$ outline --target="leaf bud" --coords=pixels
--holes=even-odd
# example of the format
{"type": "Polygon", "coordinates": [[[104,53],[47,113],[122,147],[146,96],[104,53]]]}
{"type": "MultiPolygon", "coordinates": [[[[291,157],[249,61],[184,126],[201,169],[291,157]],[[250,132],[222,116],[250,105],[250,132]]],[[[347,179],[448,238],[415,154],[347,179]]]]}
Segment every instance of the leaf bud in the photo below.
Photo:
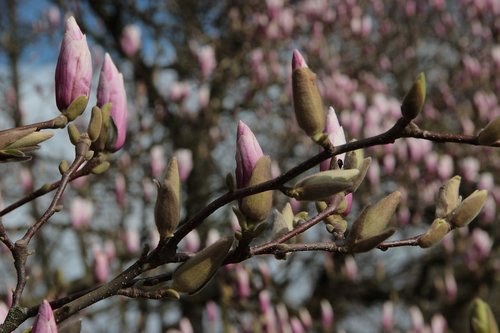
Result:
{"type": "MultiPolygon", "coordinates": [[[[242,198],[239,205],[241,211],[249,221],[256,222],[262,221],[267,218],[272,208],[272,191],[262,192],[242,198]]],[[[263,156],[257,161],[247,186],[254,186],[272,179],[271,168],[271,159],[267,156],[263,156]]]]}
{"type": "Polygon", "coordinates": [[[459,188],[461,180],[460,176],[456,175],[440,188],[438,194],[436,208],[436,217],[440,218],[444,218],[450,214],[458,205],[460,202],[459,192],[459,188]]]}
{"type": "Polygon", "coordinates": [[[411,120],[417,117],[417,116],[421,111],[423,107],[425,101],[426,93],[426,86],[425,75],[424,73],[420,73],[412,86],[405,96],[402,103],[401,108],[402,114],[405,119],[411,120]]]}
{"type": "Polygon", "coordinates": [[[160,183],[159,181],[155,180],[158,190],[157,198],[154,211],[154,216],[156,225],[162,240],[172,237],[175,230],[179,222],[180,216],[180,184],[177,160],[175,157],[169,163],[164,181],[160,183]]]}
{"type": "Polygon", "coordinates": [[[81,134],[77,127],[73,124],[70,124],[68,127],[68,133],[70,140],[73,145],[77,145],[78,141],[79,142],[81,134]]]}
{"type": "Polygon", "coordinates": [[[92,169],[91,172],[94,174],[101,174],[105,172],[109,169],[110,165],[111,164],[107,161],[104,161],[92,169]]]}
{"type": "Polygon", "coordinates": [[[295,199],[303,201],[325,201],[333,195],[345,191],[353,186],[353,179],[359,174],[359,170],[355,169],[343,170],[345,169],[336,169],[334,170],[329,170],[316,173],[301,180],[296,184],[292,190],[292,195],[295,199]]]}
{"type": "Polygon", "coordinates": [[[178,267],[174,272],[172,278],[172,288],[179,292],[183,292],[193,294],[197,292],[205,286],[211,279],[220,267],[227,255],[233,243],[233,237],[226,237],[220,239],[210,246],[202,250],[178,267]]]}
{"type": "Polygon", "coordinates": [[[478,135],[478,142],[482,145],[490,145],[500,140],[500,116],[494,119],[489,123],[487,125],[478,135]]]}
{"type": "Polygon", "coordinates": [[[453,226],[458,227],[463,227],[469,224],[480,212],[486,201],[488,192],[487,190],[476,190],[465,199],[462,202],[452,213],[449,221],[453,226]]]}
{"type": "Polygon", "coordinates": [[[24,148],[33,147],[44,141],[48,140],[49,139],[53,136],[52,132],[45,131],[43,132],[33,132],[22,137],[6,146],[5,148],[8,149],[20,149],[24,148]]]}
{"type": "Polygon", "coordinates": [[[88,127],[87,131],[90,138],[92,142],[95,142],[98,138],[100,134],[102,126],[102,113],[100,108],[96,106],[95,105],[92,109],[91,118],[88,127]]]}
{"type": "Polygon", "coordinates": [[[59,165],[59,171],[61,174],[61,175],[65,173],[69,168],[69,164],[68,164],[67,160],[62,160],[59,165]]]}
{"type": "Polygon", "coordinates": [[[418,245],[422,248],[428,248],[436,244],[441,241],[444,237],[451,229],[450,225],[443,219],[437,217],[433,222],[427,231],[422,235],[418,239],[418,245]]]}
{"type": "Polygon", "coordinates": [[[63,112],[64,116],[66,116],[68,121],[72,121],[74,120],[82,114],[85,110],[89,100],[88,96],[82,95],[72,101],[67,110],[63,112]]]}
{"type": "Polygon", "coordinates": [[[499,329],[495,320],[495,317],[489,305],[480,298],[476,298],[473,302],[469,311],[469,331],[472,333],[499,333],[499,329]]]}

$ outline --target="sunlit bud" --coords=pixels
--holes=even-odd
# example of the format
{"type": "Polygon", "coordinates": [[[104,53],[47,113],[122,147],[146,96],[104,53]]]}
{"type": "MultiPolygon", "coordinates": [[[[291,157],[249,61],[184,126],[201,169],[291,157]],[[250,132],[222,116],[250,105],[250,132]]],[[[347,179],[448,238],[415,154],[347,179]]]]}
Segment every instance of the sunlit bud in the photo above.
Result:
{"type": "Polygon", "coordinates": [[[180,332],[183,333],[194,333],[194,330],[191,323],[189,319],[184,317],[184,318],[181,319],[179,323],[180,332]]]}
{"type": "Polygon", "coordinates": [[[437,218],[433,222],[427,231],[422,235],[418,239],[418,245],[422,248],[427,248],[432,246],[440,242],[443,238],[451,229],[450,225],[443,219],[437,218]]]}
{"type": "Polygon", "coordinates": [[[450,223],[456,227],[463,227],[470,223],[480,212],[485,203],[488,194],[488,190],[476,190],[470,195],[465,199],[460,204],[453,212],[451,216],[450,223]]]}
{"type": "Polygon", "coordinates": [[[281,236],[287,233],[293,229],[293,212],[291,218],[292,219],[290,219],[286,217],[282,213],[277,210],[274,210],[274,219],[272,227],[272,231],[271,234],[273,239],[279,238],[281,236]]]}
{"type": "Polygon", "coordinates": [[[253,171],[259,159],[263,156],[263,152],[255,136],[248,126],[243,122],[239,120],[237,134],[236,162],[236,180],[238,188],[242,188],[247,186],[253,171]]]}
{"type": "Polygon", "coordinates": [[[419,114],[423,107],[425,101],[426,91],[426,84],[425,77],[424,73],[420,73],[413,85],[407,93],[403,100],[401,107],[402,114],[404,118],[408,120],[412,120],[419,114]]]}
{"type": "Polygon", "coordinates": [[[237,290],[238,296],[242,299],[247,299],[250,295],[251,291],[250,284],[249,274],[248,272],[243,265],[239,264],[235,266],[236,274],[237,286],[237,290]]]}
{"type": "Polygon", "coordinates": [[[383,304],[382,315],[382,328],[384,332],[391,332],[394,326],[394,307],[392,301],[388,301],[383,304]]]}
{"type": "Polygon", "coordinates": [[[106,147],[111,151],[116,151],[122,147],[125,141],[126,136],[127,108],[127,98],[123,79],[123,75],[119,72],[108,53],[106,53],[103,65],[100,73],[99,82],[97,90],[97,106],[102,108],[106,103],[111,103],[111,107],[110,116],[112,121],[108,128],[106,147]]]}
{"type": "Polygon", "coordinates": [[[325,116],[323,104],[317,84],[316,80],[316,76],[308,67],[304,59],[298,50],[294,50],[292,60],[292,84],[294,107],[296,118],[299,125],[306,133],[306,134],[314,139],[319,139],[325,127],[325,116]]]}
{"type": "Polygon", "coordinates": [[[133,254],[133,253],[137,253],[140,249],[140,236],[138,230],[134,228],[128,228],[125,232],[124,239],[125,247],[128,253],[133,254]]]}
{"type": "MultiPolygon", "coordinates": [[[[329,139],[333,146],[337,146],[345,144],[346,140],[343,128],[340,126],[335,110],[330,106],[326,116],[326,121],[325,132],[328,136],[329,139]]],[[[330,169],[331,158],[321,162],[320,165],[320,170],[323,171],[330,169]]],[[[337,160],[344,162],[345,156],[345,152],[336,156],[337,160]]]]}
{"type": "Polygon", "coordinates": [[[7,316],[9,309],[5,303],[1,301],[0,302],[0,324],[2,324],[7,316]]]}
{"type": "Polygon", "coordinates": [[[471,333],[498,333],[499,331],[494,315],[489,305],[480,298],[476,298],[473,302],[469,311],[469,328],[471,333]]]}
{"type": "Polygon", "coordinates": [[[193,162],[192,151],[189,149],[179,149],[174,152],[174,156],[177,158],[179,167],[179,173],[180,179],[181,181],[185,181],[188,177],[193,167],[193,162]]]}
{"type": "MultiPolygon", "coordinates": [[[[55,78],[56,103],[59,110],[63,111],[68,108],[75,99],[81,96],[88,97],[90,93],[92,76],[92,64],[90,51],[87,44],[86,37],[81,31],[77,24],[75,19],[71,16],[66,23],[64,38],[62,42],[56,67],[55,78]]],[[[81,111],[83,112],[85,105],[81,111]]]]}
{"type": "Polygon", "coordinates": [[[141,33],[140,29],[137,25],[133,24],[128,24],[130,25],[125,26],[122,32],[120,39],[120,44],[121,48],[125,54],[129,57],[134,56],[141,47],[141,33]]]}
{"type": "Polygon", "coordinates": [[[322,327],[325,332],[329,332],[333,326],[334,320],[334,312],[332,307],[329,301],[325,299],[324,299],[320,301],[321,313],[321,321],[322,327]]]}
{"type": "Polygon", "coordinates": [[[478,142],[483,145],[489,145],[494,143],[500,140],[500,117],[497,117],[489,123],[488,124],[478,135],[478,142]]]}
{"type": "Polygon", "coordinates": [[[450,214],[458,205],[460,202],[459,192],[459,188],[461,180],[461,176],[455,176],[452,178],[439,189],[436,206],[436,217],[440,218],[444,218],[450,214]]]}
{"type": "Polygon", "coordinates": [[[359,187],[362,183],[369,170],[372,163],[372,161],[371,157],[367,157],[367,158],[362,159],[358,166],[359,174],[353,181],[353,186],[348,190],[351,192],[355,192],[359,187]]]}
{"type": "MultiPolygon", "coordinates": [[[[270,213],[272,208],[272,190],[263,192],[245,197],[239,202],[239,207],[241,211],[250,222],[257,222],[265,220],[270,213]]],[[[256,163],[248,182],[248,186],[253,186],[268,181],[272,178],[271,173],[271,159],[267,156],[262,156],[256,163]]]]}
{"type": "Polygon", "coordinates": [[[194,294],[207,284],[222,264],[231,247],[233,242],[233,238],[223,238],[215,243],[199,252],[194,256],[189,259],[175,270],[172,277],[172,288],[180,292],[185,292],[190,294],[194,294]]]}
{"type": "Polygon", "coordinates": [[[439,314],[436,314],[432,317],[431,322],[431,332],[434,333],[445,333],[447,329],[447,322],[443,315],[439,314]]]}
{"type": "Polygon", "coordinates": [[[156,181],[158,191],[154,214],[156,225],[162,239],[171,238],[179,222],[180,216],[180,184],[177,160],[174,156],[168,165],[165,178],[162,182],[156,181]]]}
{"type": "Polygon", "coordinates": [[[387,229],[387,226],[391,219],[401,199],[401,194],[399,191],[395,191],[379,201],[374,205],[366,207],[354,223],[348,237],[348,243],[352,250],[356,252],[364,252],[374,247],[394,233],[394,229],[387,229]]]}
{"type": "Polygon", "coordinates": [[[89,225],[90,225],[92,218],[94,209],[91,201],[84,199],[80,197],[76,197],[76,198],[72,200],[70,207],[70,218],[72,226],[75,230],[79,230],[89,225]]]}
{"type": "Polygon", "coordinates": [[[188,233],[184,238],[183,241],[184,245],[183,247],[184,251],[190,253],[194,253],[198,251],[200,247],[200,240],[199,233],[195,230],[197,229],[194,229],[188,233]]]}
{"type": "Polygon", "coordinates": [[[303,201],[325,201],[335,194],[345,191],[353,186],[353,179],[359,174],[359,170],[355,169],[334,169],[332,170],[318,172],[299,181],[294,187],[291,194],[295,199],[303,201]]]}
{"type": "Polygon", "coordinates": [[[40,306],[39,311],[32,328],[32,333],[57,333],[57,328],[55,320],[52,309],[49,303],[45,299],[40,306]]]}
{"type": "Polygon", "coordinates": [[[452,271],[451,270],[447,270],[445,271],[444,282],[446,295],[448,299],[448,300],[453,301],[456,299],[457,293],[457,289],[458,291],[456,280],[454,275],[452,271]]]}
{"type": "Polygon", "coordinates": [[[94,251],[93,272],[95,280],[99,283],[103,283],[107,281],[109,276],[109,266],[110,264],[108,255],[104,251],[99,248],[95,248],[94,251]]]}

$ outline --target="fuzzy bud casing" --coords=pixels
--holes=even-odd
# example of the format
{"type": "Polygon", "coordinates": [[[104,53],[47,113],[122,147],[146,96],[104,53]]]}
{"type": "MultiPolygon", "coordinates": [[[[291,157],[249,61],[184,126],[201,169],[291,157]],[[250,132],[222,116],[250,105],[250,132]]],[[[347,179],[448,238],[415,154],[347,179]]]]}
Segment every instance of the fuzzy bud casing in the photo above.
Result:
{"type": "Polygon", "coordinates": [[[436,244],[441,241],[444,237],[451,229],[450,225],[443,219],[437,218],[433,222],[427,231],[422,235],[418,239],[418,245],[422,248],[428,248],[436,244]]]}
{"type": "Polygon", "coordinates": [[[303,201],[325,201],[333,195],[344,191],[352,187],[354,178],[359,175],[359,170],[355,169],[336,169],[334,170],[329,170],[316,173],[301,180],[295,185],[292,191],[292,195],[295,199],[303,201]]]}
{"type": "Polygon", "coordinates": [[[158,189],[157,197],[154,212],[155,223],[160,234],[162,240],[172,237],[175,230],[179,222],[180,216],[180,184],[177,160],[174,156],[169,164],[167,168],[166,176],[163,182],[155,181],[158,189]]]}
{"type": "Polygon", "coordinates": [[[461,177],[457,175],[452,178],[445,184],[439,189],[437,200],[436,209],[436,217],[440,218],[444,218],[450,214],[458,205],[460,202],[459,192],[459,188],[461,180],[461,177]]]}
{"type": "MultiPolygon", "coordinates": [[[[262,192],[242,198],[239,205],[241,211],[249,221],[257,222],[262,221],[267,218],[272,208],[272,191],[262,192]]],[[[248,186],[254,186],[272,179],[271,168],[271,159],[267,156],[262,156],[257,162],[254,168],[248,184],[248,186]]]]}
{"type": "Polygon", "coordinates": [[[482,145],[489,145],[494,143],[500,140],[500,117],[497,117],[494,119],[489,123],[487,125],[478,135],[478,142],[482,145]]]}
{"type": "Polygon", "coordinates": [[[469,224],[480,212],[485,203],[488,194],[488,190],[476,190],[465,199],[460,204],[453,212],[449,221],[453,226],[458,227],[463,227],[469,224]]]}
{"type": "Polygon", "coordinates": [[[473,302],[470,309],[469,314],[469,332],[474,333],[499,333],[499,329],[495,320],[495,317],[489,305],[480,298],[476,298],[473,302]]]}
{"type": "Polygon", "coordinates": [[[417,117],[417,116],[421,111],[423,107],[425,101],[426,93],[426,87],[425,74],[421,72],[412,86],[405,96],[402,103],[401,108],[402,114],[405,119],[411,120],[417,117]]]}

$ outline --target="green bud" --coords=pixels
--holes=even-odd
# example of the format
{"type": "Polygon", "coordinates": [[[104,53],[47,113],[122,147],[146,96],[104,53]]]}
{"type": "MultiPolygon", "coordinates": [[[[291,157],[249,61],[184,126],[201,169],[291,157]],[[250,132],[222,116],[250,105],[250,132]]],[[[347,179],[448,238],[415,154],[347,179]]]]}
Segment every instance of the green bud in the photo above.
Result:
{"type": "Polygon", "coordinates": [[[172,237],[180,219],[180,184],[177,160],[175,157],[169,163],[164,181],[161,184],[158,180],[154,180],[158,190],[157,198],[155,206],[154,215],[156,225],[162,240],[172,237]]]}
{"type": "Polygon", "coordinates": [[[500,140],[500,117],[497,117],[491,121],[478,135],[478,142],[482,145],[490,145],[500,140]]]}
{"type": "Polygon", "coordinates": [[[95,105],[92,109],[91,117],[87,131],[90,138],[92,142],[94,142],[99,138],[100,132],[102,128],[102,113],[100,108],[96,106],[95,105]]]}
{"type": "Polygon", "coordinates": [[[110,165],[111,164],[107,161],[104,161],[92,169],[91,172],[94,174],[101,174],[105,172],[109,169],[110,165]]]}
{"type": "Polygon", "coordinates": [[[425,77],[424,73],[420,73],[416,80],[410,89],[405,96],[402,103],[401,108],[402,114],[405,119],[411,120],[417,117],[417,116],[421,111],[423,107],[425,101],[426,93],[426,84],[425,77]]]}
{"type": "Polygon", "coordinates": [[[31,147],[38,145],[40,143],[49,139],[53,136],[52,132],[45,131],[43,132],[33,132],[19,139],[12,143],[11,143],[4,148],[8,149],[19,149],[31,147]]]}
{"type": "Polygon", "coordinates": [[[170,289],[165,290],[165,296],[169,298],[172,298],[178,300],[180,299],[180,294],[174,289],[170,289]]]}
{"type": "Polygon", "coordinates": [[[287,220],[284,215],[277,210],[275,208],[274,213],[274,218],[272,230],[271,234],[273,239],[276,239],[287,233],[292,230],[293,230],[293,215],[291,220],[287,220]]]}
{"type": "MultiPolygon", "coordinates": [[[[262,221],[267,218],[272,208],[272,191],[268,191],[248,196],[242,199],[239,206],[241,211],[249,221],[256,222],[262,221]]],[[[271,170],[271,161],[269,156],[262,156],[257,162],[252,172],[252,176],[250,178],[248,186],[254,186],[272,179],[271,170]]]]}
{"type": "Polygon", "coordinates": [[[461,176],[454,176],[445,184],[439,189],[437,200],[436,209],[436,217],[440,218],[444,218],[450,214],[458,205],[460,203],[459,190],[461,180],[461,176]]]}
{"type": "Polygon", "coordinates": [[[90,160],[92,159],[94,155],[94,151],[93,150],[89,150],[85,155],[85,160],[89,161],[90,160]]]}
{"type": "Polygon", "coordinates": [[[188,260],[174,271],[172,278],[172,289],[182,292],[193,294],[199,291],[206,285],[221,266],[229,251],[233,243],[233,238],[226,237],[219,240],[210,246],[202,250],[188,260]]]}
{"type": "Polygon", "coordinates": [[[418,245],[422,248],[428,248],[436,244],[441,241],[444,237],[451,229],[450,225],[443,219],[437,218],[433,222],[425,234],[421,235],[418,239],[418,245]]]}
{"type": "Polygon", "coordinates": [[[101,112],[101,127],[98,138],[93,142],[91,148],[94,150],[99,152],[105,150],[107,142],[114,142],[112,138],[108,138],[108,134],[111,134],[115,131],[107,131],[111,125],[110,117],[111,103],[107,103],[100,108],[101,112]]]}
{"type": "Polygon", "coordinates": [[[84,112],[88,102],[88,97],[84,95],[82,95],[75,99],[63,113],[68,119],[69,121],[73,121],[74,120],[84,112]]]}
{"type": "Polygon", "coordinates": [[[453,212],[449,221],[453,226],[458,227],[463,227],[469,224],[480,212],[485,203],[488,194],[488,190],[476,190],[464,200],[462,202],[453,212]]]}
{"type": "Polygon", "coordinates": [[[357,253],[366,252],[376,247],[394,234],[396,230],[393,228],[388,228],[383,231],[379,234],[372,237],[362,239],[357,241],[349,246],[349,251],[353,253],[357,253]]]}
{"type": "Polygon", "coordinates": [[[295,113],[298,124],[305,132],[308,136],[313,137],[321,136],[325,127],[325,115],[324,108],[316,80],[316,76],[308,67],[302,67],[293,70],[292,77],[293,101],[295,113]]]}
{"type": "Polygon", "coordinates": [[[4,150],[0,150],[0,161],[1,163],[14,162],[18,162],[27,161],[31,159],[31,156],[26,155],[23,151],[14,149],[8,149],[4,150]]]}
{"type": "MultiPolygon", "coordinates": [[[[354,223],[347,240],[348,246],[352,249],[356,248],[356,244],[361,244],[360,242],[364,240],[371,244],[378,239],[390,237],[387,227],[401,199],[401,194],[399,191],[395,191],[379,201],[374,205],[366,207],[354,223]],[[371,237],[374,240],[368,241],[371,237]]],[[[366,244],[362,248],[366,248],[366,244]]]]}
{"type": "Polygon", "coordinates": [[[75,145],[79,142],[81,134],[77,127],[73,124],[70,124],[68,127],[68,133],[70,140],[73,145],[75,145]]]}
{"type": "Polygon", "coordinates": [[[359,174],[359,170],[355,169],[337,169],[333,170],[329,170],[316,173],[301,180],[296,184],[292,190],[292,195],[295,199],[305,201],[322,201],[326,200],[335,194],[345,191],[353,186],[353,179],[359,174]]]}
{"type": "Polygon", "coordinates": [[[500,333],[496,322],[495,317],[489,305],[480,298],[476,298],[473,302],[469,311],[469,328],[471,333],[500,333]]]}
{"type": "Polygon", "coordinates": [[[68,164],[67,160],[62,160],[59,165],[59,171],[61,175],[65,173],[69,168],[69,164],[68,164]]]}
{"type": "Polygon", "coordinates": [[[0,133],[0,149],[2,149],[22,138],[36,131],[36,128],[27,128],[23,129],[13,128],[14,129],[7,130],[0,133]]]}

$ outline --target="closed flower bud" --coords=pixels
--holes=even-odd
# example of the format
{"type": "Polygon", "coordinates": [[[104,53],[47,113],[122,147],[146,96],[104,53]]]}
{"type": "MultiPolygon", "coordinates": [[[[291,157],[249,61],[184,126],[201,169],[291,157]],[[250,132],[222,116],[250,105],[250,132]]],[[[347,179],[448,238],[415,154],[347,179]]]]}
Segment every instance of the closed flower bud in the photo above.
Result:
{"type": "Polygon", "coordinates": [[[425,234],[421,235],[418,239],[418,245],[422,248],[428,248],[440,242],[443,238],[451,229],[450,225],[443,219],[437,218],[433,222],[425,234]]]}
{"type": "MultiPolygon", "coordinates": [[[[239,204],[240,211],[246,216],[248,222],[260,222],[267,218],[267,217],[271,211],[272,205],[272,191],[262,192],[242,198],[239,204]]],[[[262,156],[257,162],[253,170],[248,186],[254,186],[272,179],[271,170],[271,159],[267,156],[262,156]]]]}
{"type": "Polygon", "coordinates": [[[53,136],[52,132],[45,131],[43,132],[33,132],[27,135],[20,138],[14,142],[6,146],[5,149],[20,149],[24,148],[35,147],[40,143],[49,139],[53,136]]]}
{"type": "Polygon", "coordinates": [[[469,316],[469,328],[471,333],[498,333],[499,331],[494,315],[489,305],[480,298],[476,298],[473,302],[470,309],[469,316]]]}
{"type": "Polygon", "coordinates": [[[480,212],[486,201],[488,192],[487,190],[476,190],[470,195],[465,199],[462,202],[453,212],[449,221],[453,226],[458,227],[463,227],[469,224],[480,212]]]}
{"type": "MultiPolygon", "coordinates": [[[[333,146],[337,146],[345,144],[346,140],[343,128],[340,126],[335,110],[331,107],[330,107],[326,116],[325,132],[328,136],[329,140],[333,146]]],[[[323,171],[330,169],[331,158],[330,158],[320,163],[320,170],[323,171]]],[[[345,152],[336,156],[337,160],[344,162],[345,156],[345,152]]]]}
{"type": "Polygon", "coordinates": [[[454,176],[445,184],[439,189],[437,200],[436,209],[436,217],[440,218],[444,218],[450,214],[458,205],[460,202],[459,192],[459,188],[461,180],[461,176],[454,176]]]}
{"type": "Polygon", "coordinates": [[[349,248],[354,252],[364,252],[376,246],[394,233],[394,229],[387,229],[387,226],[395,211],[401,199],[401,194],[399,191],[395,191],[379,201],[375,205],[366,207],[354,223],[347,240],[349,248]]]}
{"type": "Polygon", "coordinates": [[[56,103],[59,110],[62,111],[68,108],[73,101],[80,96],[84,96],[88,97],[90,93],[92,74],[91,54],[87,44],[86,37],[81,31],[76,22],[73,16],[67,20],[64,37],[61,46],[56,67],[55,78],[56,103]]]}
{"type": "Polygon", "coordinates": [[[298,50],[294,50],[292,61],[292,84],[294,108],[297,121],[299,125],[306,133],[306,134],[314,139],[319,139],[325,127],[325,116],[323,104],[317,84],[316,79],[316,75],[308,68],[306,63],[302,56],[298,50]]]}
{"type": "Polygon", "coordinates": [[[104,105],[110,103],[111,105],[110,117],[112,121],[106,130],[115,132],[112,135],[108,134],[108,138],[114,138],[106,142],[106,148],[111,151],[117,151],[122,147],[125,141],[126,135],[127,109],[127,99],[124,85],[123,76],[117,69],[110,56],[106,52],[104,63],[101,70],[97,92],[97,106],[103,108],[104,105]]]}
{"type": "Polygon", "coordinates": [[[401,108],[402,114],[405,119],[410,120],[414,119],[421,111],[423,107],[425,101],[426,93],[426,84],[425,77],[424,73],[420,73],[416,80],[410,89],[405,96],[402,103],[401,108]]]}
{"type": "Polygon", "coordinates": [[[57,328],[56,323],[51,306],[45,299],[40,306],[39,311],[32,328],[31,333],[57,333],[57,328]]]}
{"type": "Polygon", "coordinates": [[[8,131],[0,132],[0,149],[4,149],[6,147],[22,138],[36,131],[36,128],[28,128],[22,129],[18,128],[14,128],[8,131]]]}
{"type": "Polygon", "coordinates": [[[319,172],[300,180],[294,187],[291,194],[295,199],[303,201],[325,201],[333,195],[344,191],[352,187],[354,178],[359,175],[359,170],[355,169],[343,170],[345,169],[338,169],[334,170],[331,170],[319,172]]]}
{"type": "Polygon", "coordinates": [[[194,294],[207,284],[220,267],[227,255],[233,243],[233,238],[226,237],[218,240],[215,243],[199,252],[188,260],[174,271],[172,278],[172,288],[180,292],[194,294]]]}
{"type": "Polygon", "coordinates": [[[122,32],[120,39],[120,44],[121,48],[125,54],[129,57],[133,56],[137,53],[141,46],[141,32],[138,26],[133,24],[125,26],[122,32]]]}
{"type": "Polygon", "coordinates": [[[157,198],[154,213],[155,222],[161,238],[163,240],[172,237],[175,230],[179,222],[180,216],[180,185],[177,161],[174,157],[169,164],[164,181],[160,183],[159,181],[155,180],[158,190],[157,198]]]}
{"type": "Polygon", "coordinates": [[[239,121],[237,133],[237,146],[235,160],[236,158],[236,176],[237,188],[242,188],[247,186],[258,160],[263,156],[264,156],[261,148],[255,136],[249,127],[243,122],[239,121]]]}
{"type": "Polygon", "coordinates": [[[489,123],[488,124],[478,135],[478,142],[483,145],[489,145],[494,143],[500,140],[500,117],[497,117],[489,123]]]}

